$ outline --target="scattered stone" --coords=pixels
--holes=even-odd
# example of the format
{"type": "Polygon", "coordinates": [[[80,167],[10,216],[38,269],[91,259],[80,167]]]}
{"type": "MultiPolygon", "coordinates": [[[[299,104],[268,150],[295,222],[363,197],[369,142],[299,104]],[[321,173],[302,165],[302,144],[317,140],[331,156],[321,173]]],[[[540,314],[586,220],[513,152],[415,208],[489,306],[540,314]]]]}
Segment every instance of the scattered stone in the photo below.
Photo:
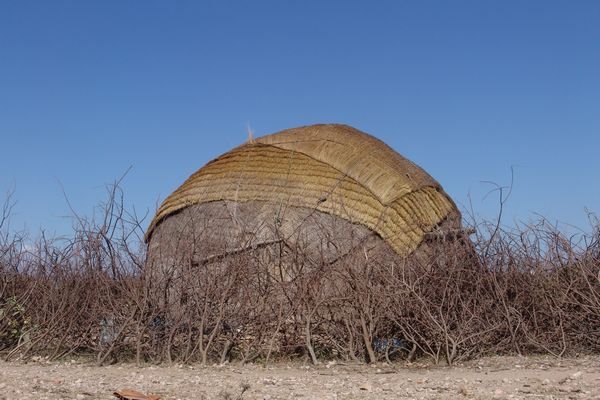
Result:
{"type": "Polygon", "coordinates": [[[135,390],[129,389],[122,389],[113,393],[114,396],[121,400],[160,400],[160,397],[152,394],[145,394],[141,392],[135,390]]]}
{"type": "Polygon", "coordinates": [[[573,374],[572,374],[570,378],[574,380],[581,378],[583,374],[582,371],[578,371],[573,374]]]}
{"type": "Polygon", "coordinates": [[[363,383],[359,388],[360,390],[367,391],[372,391],[372,384],[369,382],[365,382],[367,383],[363,383]]]}

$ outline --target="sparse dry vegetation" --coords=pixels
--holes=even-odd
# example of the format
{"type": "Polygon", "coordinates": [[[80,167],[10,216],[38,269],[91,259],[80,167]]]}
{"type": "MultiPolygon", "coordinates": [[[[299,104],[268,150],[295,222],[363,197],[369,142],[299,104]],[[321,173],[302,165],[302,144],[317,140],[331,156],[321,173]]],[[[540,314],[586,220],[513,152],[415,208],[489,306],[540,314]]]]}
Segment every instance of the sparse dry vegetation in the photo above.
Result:
{"type": "Polygon", "coordinates": [[[266,362],[278,359],[298,359],[318,363],[326,360],[389,361],[427,357],[438,363],[450,363],[491,354],[548,354],[557,356],[600,353],[600,223],[594,214],[589,215],[591,232],[569,237],[545,221],[508,230],[495,223],[472,223],[474,251],[465,241],[442,239],[428,263],[399,259],[386,253],[358,246],[334,262],[307,256],[301,246],[287,247],[284,241],[271,244],[282,248],[280,257],[267,258],[261,248],[250,249],[237,257],[206,259],[204,263],[180,266],[171,273],[145,268],[146,257],[141,218],[125,209],[121,190],[117,185],[110,187],[100,220],[76,218],[71,238],[51,239],[43,235],[30,247],[24,234],[10,231],[11,197],[5,202],[0,219],[0,350],[5,360],[47,356],[51,361],[74,355],[94,357],[100,365],[116,361],[187,363],[266,362]],[[293,261],[284,280],[271,267],[281,262],[281,256],[293,261]]]}

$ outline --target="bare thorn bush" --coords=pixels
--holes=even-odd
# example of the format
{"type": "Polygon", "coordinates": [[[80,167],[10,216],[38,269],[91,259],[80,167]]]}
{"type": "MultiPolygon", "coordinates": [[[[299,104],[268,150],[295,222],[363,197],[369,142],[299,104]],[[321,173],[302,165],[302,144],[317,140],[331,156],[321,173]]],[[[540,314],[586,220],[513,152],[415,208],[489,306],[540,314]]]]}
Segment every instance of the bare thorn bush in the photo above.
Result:
{"type": "MultiPolygon", "coordinates": [[[[0,210],[0,352],[5,359],[87,357],[101,364],[123,361],[142,363],[224,363],[233,361],[267,363],[276,360],[296,360],[316,364],[330,359],[357,362],[398,362],[425,356],[434,362],[450,364],[489,354],[549,354],[559,356],[600,352],[600,223],[596,214],[589,213],[591,233],[568,236],[544,220],[510,229],[495,223],[478,222],[469,227],[476,231],[473,243],[464,237],[440,237],[426,257],[403,259],[367,237],[359,238],[345,250],[336,249],[331,227],[323,226],[318,249],[299,232],[293,238],[274,229],[271,237],[259,243],[257,227],[240,224],[243,235],[217,238],[207,227],[219,226],[210,215],[188,221],[199,232],[173,240],[178,249],[167,258],[147,259],[142,218],[126,209],[122,189],[116,184],[108,188],[108,197],[96,219],[76,218],[71,238],[51,239],[42,234],[31,246],[25,234],[10,232],[11,195],[0,210]]],[[[241,399],[247,387],[236,397],[241,399]]]]}

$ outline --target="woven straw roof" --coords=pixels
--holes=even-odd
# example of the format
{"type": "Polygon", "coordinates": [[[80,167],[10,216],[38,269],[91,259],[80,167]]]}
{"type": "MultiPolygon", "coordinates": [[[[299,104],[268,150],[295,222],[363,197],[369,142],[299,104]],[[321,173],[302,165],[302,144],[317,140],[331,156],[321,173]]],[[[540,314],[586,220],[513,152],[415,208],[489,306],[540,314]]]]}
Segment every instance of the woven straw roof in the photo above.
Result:
{"type": "Polygon", "coordinates": [[[150,240],[153,230],[165,218],[191,205],[223,200],[242,202],[255,201],[271,202],[279,210],[289,207],[304,207],[332,214],[366,226],[377,233],[401,255],[408,255],[418,247],[425,235],[450,215],[458,214],[456,207],[437,182],[418,166],[400,155],[378,139],[345,125],[329,124],[296,128],[265,136],[240,146],[210,162],[192,175],[162,203],[147,232],[146,239],[150,240]]]}

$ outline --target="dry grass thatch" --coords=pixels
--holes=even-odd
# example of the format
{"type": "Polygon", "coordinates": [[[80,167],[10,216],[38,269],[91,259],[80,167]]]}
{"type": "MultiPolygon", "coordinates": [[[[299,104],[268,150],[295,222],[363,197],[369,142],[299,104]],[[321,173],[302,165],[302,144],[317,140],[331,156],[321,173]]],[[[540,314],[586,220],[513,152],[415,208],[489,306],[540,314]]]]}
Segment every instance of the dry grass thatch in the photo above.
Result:
{"type": "Polygon", "coordinates": [[[436,181],[417,165],[401,156],[378,139],[345,125],[327,124],[290,129],[262,137],[240,146],[210,162],[192,175],[164,201],[147,231],[146,240],[149,241],[158,225],[170,216],[190,206],[221,201],[240,203],[256,202],[262,204],[270,204],[275,213],[291,208],[302,208],[326,213],[369,228],[386,241],[399,255],[407,256],[417,249],[428,233],[440,226],[443,221],[453,220],[455,229],[460,226],[460,214],[453,202],[436,181]]]}

